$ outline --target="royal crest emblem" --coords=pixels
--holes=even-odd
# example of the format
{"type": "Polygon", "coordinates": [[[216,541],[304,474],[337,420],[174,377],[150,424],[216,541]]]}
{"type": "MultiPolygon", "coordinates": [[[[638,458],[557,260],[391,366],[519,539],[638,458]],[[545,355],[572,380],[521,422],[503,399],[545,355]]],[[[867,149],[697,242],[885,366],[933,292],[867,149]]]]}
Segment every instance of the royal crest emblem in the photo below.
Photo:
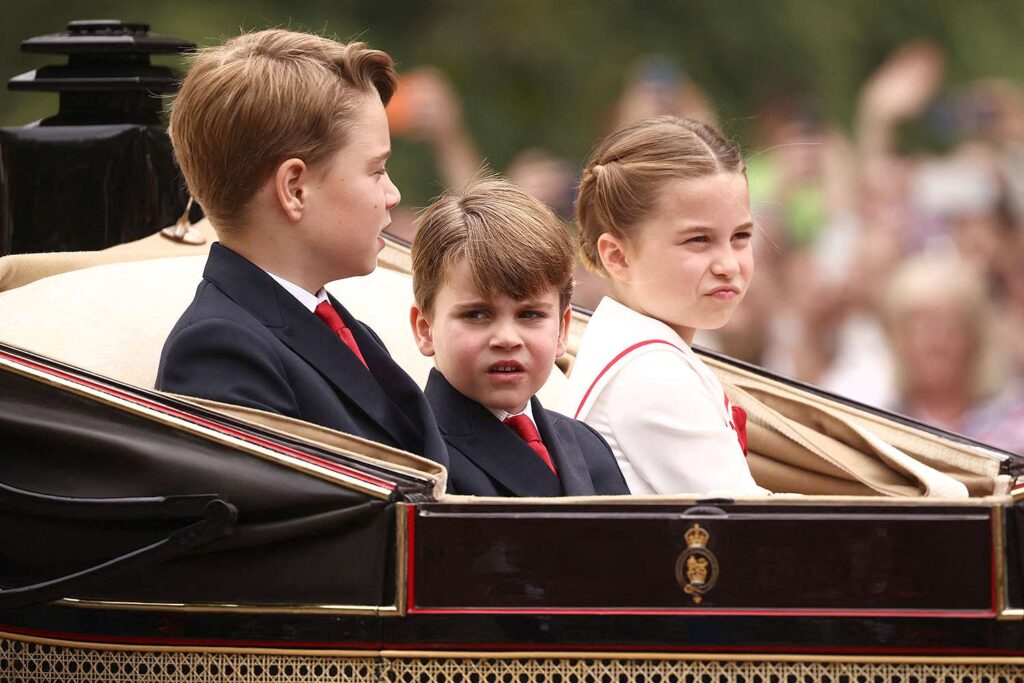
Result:
{"type": "Polygon", "coordinates": [[[710,533],[698,524],[694,524],[684,535],[688,548],[678,556],[675,565],[675,573],[677,582],[683,587],[684,592],[692,597],[695,604],[701,604],[703,596],[713,588],[717,580],[719,569],[716,557],[707,547],[707,543],[710,537],[710,533]]]}

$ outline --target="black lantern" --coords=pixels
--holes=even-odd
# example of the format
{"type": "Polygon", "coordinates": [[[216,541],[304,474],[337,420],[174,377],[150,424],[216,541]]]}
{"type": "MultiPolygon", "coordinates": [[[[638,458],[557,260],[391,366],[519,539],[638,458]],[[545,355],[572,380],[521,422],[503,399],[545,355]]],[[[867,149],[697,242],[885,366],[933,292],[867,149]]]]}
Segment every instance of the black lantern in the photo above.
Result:
{"type": "Polygon", "coordinates": [[[176,90],[177,78],[169,68],[150,64],[151,54],[178,54],[195,48],[193,43],[149,33],[149,25],[111,20],[69,22],[66,32],[30,38],[21,43],[22,51],[68,55],[67,64],[46,66],[12,78],[7,85],[12,90],[59,92],[60,105],[57,114],[23,127],[0,128],[0,254],[97,249],[144,237],[175,221],[185,208],[187,197],[161,117],[164,96],[176,90]]]}

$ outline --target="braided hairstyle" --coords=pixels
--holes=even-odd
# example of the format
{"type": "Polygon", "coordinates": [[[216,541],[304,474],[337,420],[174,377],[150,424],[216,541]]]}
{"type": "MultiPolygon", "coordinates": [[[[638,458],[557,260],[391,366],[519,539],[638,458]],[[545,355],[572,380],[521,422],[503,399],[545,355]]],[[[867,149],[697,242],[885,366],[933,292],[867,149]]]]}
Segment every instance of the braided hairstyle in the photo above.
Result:
{"type": "Polygon", "coordinates": [[[635,228],[656,206],[657,193],[666,181],[695,179],[722,173],[745,173],[745,165],[737,148],[726,140],[711,126],[691,119],[668,116],[659,116],[627,125],[608,136],[596,146],[586,164],[579,188],[576,206],[576,218],[579,228],[579,252],[584,265],[590,270],[607,275],[596,248],[598,239],[604,232],[629,240],[635,228]]]}

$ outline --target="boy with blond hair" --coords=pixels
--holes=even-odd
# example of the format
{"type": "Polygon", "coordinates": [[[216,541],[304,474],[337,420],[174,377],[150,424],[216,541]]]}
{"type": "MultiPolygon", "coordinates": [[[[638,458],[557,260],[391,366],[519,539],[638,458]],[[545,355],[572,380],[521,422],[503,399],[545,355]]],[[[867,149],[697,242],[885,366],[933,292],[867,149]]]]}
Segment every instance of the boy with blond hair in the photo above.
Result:
{"type": "Polygon", "coordinates": [[[544,205],[508,182],[488,179],[434,201],[421,215],[412,251],[415,302],[410,320],[419,350],[436,361],[425,390],[448,447],[449,488],[453,493],[498,496],[549,496],[629,493],[607,443],[589,426],[543,408],[534,395],[548,379],[556,358],[565,352],[571,311],[573,257],[571,241],[559,221],[544,205]]]}
{"type": "Polygon", "coordinates": [[[245,34],[196,54],[171,110],[170,133],[175,153],[189,188],[218,233],[194,300],[170,333],[162,353],[156,388],[275,412],[367,438],[445,462],[446,452],[428,405],[415,383],[391,358],[378,337],[323,290],[326,282],[371,273],[384,243],[380,236],[401,196],[385,170],[391,147],[385,107],[395,90],[396,78],[392,58],[361,43],[342,44],[314,35],[279,30],[245,34]]]}

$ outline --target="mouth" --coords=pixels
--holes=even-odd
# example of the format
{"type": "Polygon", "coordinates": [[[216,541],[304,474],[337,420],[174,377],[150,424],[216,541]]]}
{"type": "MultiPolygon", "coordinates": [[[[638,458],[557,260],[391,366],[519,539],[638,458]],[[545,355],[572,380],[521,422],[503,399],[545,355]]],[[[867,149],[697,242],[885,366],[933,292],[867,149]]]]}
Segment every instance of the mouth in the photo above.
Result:
{"type": "Polygon", "coordinates": [[[724,286],[716,287],[707,293],[707,296],[724,301],[732,300],[736,298],[740,295],[740,290],[737,286],[731,285],[726,285],[724,286]]]}
{"type": "Polygon", "coordinates": [[[491,364],[487,369],[487,376],[492,379],[498,381],[513,381],[518,380],[525,376],[526,372],[525,368],[520,362],[513,360],[503,360],[491,364]]]}

